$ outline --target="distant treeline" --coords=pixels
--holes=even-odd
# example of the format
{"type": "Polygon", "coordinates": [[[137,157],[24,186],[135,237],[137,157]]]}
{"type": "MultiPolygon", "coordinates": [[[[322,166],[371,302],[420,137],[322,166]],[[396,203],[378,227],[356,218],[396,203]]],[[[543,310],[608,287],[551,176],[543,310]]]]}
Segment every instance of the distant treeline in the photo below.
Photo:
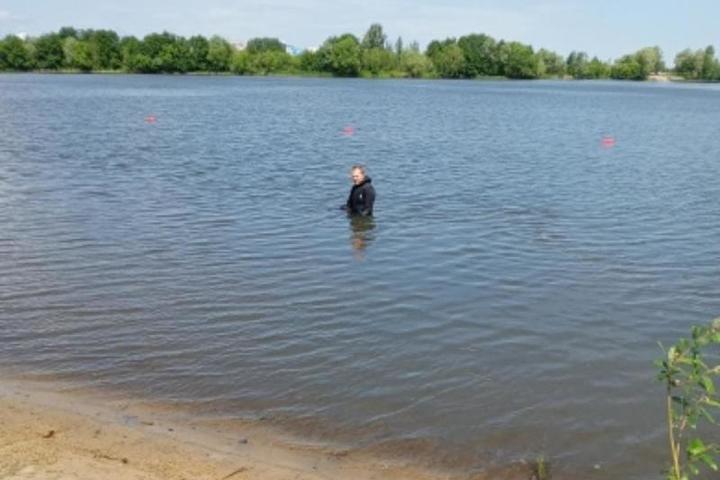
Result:
{"type": "MultiPolygon", "coordinates": [[[[573,51],[567,58],[546,49],[535,50],[532,46],[513,41],[496,40],[486,34],[470,34],[457,39],[433,40],[422,53],[416,41],[406,46],[401,37],[390,43],[380,24],[372,24],[361,40],[351,33],[328,38],[315,52],[307,50],[297,55],[286,53],[286,46],[276,38],[256,38],[248,41],[246,47],[240,50],[218,35],[208,38],[201,36],[186,38],[165,32],[149,34],[141,40],[132,36],[120,38],[113,30],[80,30],[65,26],[57,32],[26,39],[10,35],[0,41],[0,71],[76,71],[89,72],[112,71],[136,73],[174,73],[203,72],[257,75],[278,74],[295,74],[378,77],[454,78],[503,77],[514,79],[558,78],[595,79],[605,78],[643,80],[654,74],[667,71],[660,47],[646,47],[611,62],[589,57],[586,53],[573,51]]],[[[712,45],[703,50],[685,50],[676,55],[673,73],[686,79],[713,81],[720,80],[720,66],[712,45]]]]}

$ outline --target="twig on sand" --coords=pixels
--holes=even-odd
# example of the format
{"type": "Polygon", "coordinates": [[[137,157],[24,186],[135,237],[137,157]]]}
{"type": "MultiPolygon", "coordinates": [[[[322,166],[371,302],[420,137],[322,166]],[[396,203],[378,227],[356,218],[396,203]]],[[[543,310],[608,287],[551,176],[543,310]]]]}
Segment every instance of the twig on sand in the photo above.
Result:
{"type": "Polygon", "coordinates": [[[247,468],[245,467],[241,467],[221,479],[222,480],[226,480],[232,477],[237,474],[247,471],[247,468]]]}
{"type": "Polygon", "coordinates": [[[124,464],[128,464],[129,460],[125,457],[117,457],[102,453],[101,451],[93,451],[93,456],[96,458],[106,459],[107,460],[118,461],[124,464]]]}

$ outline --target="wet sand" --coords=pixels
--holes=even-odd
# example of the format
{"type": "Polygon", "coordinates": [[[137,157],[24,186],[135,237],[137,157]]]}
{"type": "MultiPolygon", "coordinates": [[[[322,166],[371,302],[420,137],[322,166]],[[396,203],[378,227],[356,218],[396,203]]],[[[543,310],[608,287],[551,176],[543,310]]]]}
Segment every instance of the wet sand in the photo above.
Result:
{"type": "Polygon", "coordinates": [[[0,478],[8,480],[72,480],[105,479],[128,480],[261,480],[285,480],[346,479],[350,480],[397,479],[431,480],[469,477],[428,471],[402,461],[389,461],[316,444],[306,444],[255,425],[224,430],[220,424],[180,417],[176,412],[119,398],[107,398],[66,390],[43,382],[0,380],[0,478]]]}

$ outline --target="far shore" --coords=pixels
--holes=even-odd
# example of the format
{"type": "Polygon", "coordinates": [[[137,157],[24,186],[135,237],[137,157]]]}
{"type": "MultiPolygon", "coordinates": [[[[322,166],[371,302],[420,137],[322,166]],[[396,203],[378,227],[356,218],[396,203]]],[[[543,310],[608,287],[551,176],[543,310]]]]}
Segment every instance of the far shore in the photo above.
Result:
{"type": "MultiPolygon", "coordinates": [[[[385,75],[375,76],[363,75],[352,77],[340,77],[321,72],[276,72],[265,75],[258,75],[238,74],[230,72],[209,72],[205,71],[176,73],[142,73],[119,70],[109,70],[87,71],[72,69],[56,70],[3,71],[0,74],[14,75],[19,74],[64,75],[105,75],[160,76],[165,75],[181,77],[187,76],[269,78],[326,78],[349,79],[388,80],[394,79],[399,80],[449,80],[444,78],[430,76],[420,77],[411,77],[396,75],[385,75]]],[[[579,82],[605,81],[641,83],[645,82],[703,84],[715,84],[717,81],[687,79],[670,72],[664,72],[648,76],[646,80],[624,80],[608,78],[590,79],[578,79],[568,76],[561,77],[553,76],[523,80],[528,81],[556,80],[558,81],[579,82]]],[[[477,81],[506,81],[511,82],[521,80],[500,76],[482,76],[473,78],[453,79],[451,80],[477,81]]]]}

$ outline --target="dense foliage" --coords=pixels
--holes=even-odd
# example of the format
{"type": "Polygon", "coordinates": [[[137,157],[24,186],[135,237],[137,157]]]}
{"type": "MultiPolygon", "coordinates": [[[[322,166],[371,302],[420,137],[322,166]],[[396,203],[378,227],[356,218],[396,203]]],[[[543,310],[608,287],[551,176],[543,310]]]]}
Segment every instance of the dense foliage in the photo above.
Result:
{"type": "MultiPolygon", "coordinates": [[[[120,37],[112,30],[81,30],[63,26],[59,31],[24,40],[11,35],[0,40],[0,71],[114,71],[136,73],[175,73],[202,72],[258,75],[277,74],[305,74],[353,77],[360,76],[372,77],[451,78],[505,77],[515,79],[555,78],[598,79],[608,78],[642,80],[666,70],[659,47],[648,47],[624,56],[612,63],[603,61],[584,52],[573,51],[566,58],[554,52],[513,41],[497,40],[486,34],[474,34],[430,42],[425,52],[421,52],[416,42],[405,45],[401,37],[391,42],[380,24],[372,24],[361,39],[350,33],[328,38],[316,51],[308,50],[293,56],[278,38],[256,38],[249,40],[244,48],[238,48],[219,36],[208,38],[197,36],[186,38],[166,32],[150,34],[141,39],[134,37],[120,37]]],[[[701,50],[685,50],[676,55],[674,73],[688,79],[710,81],[720,80],[720,67],[713,46],[701,50]]]]}
{"type": "Polygon", "coordinates": [[[611,74],[612,78],[634,80],[645,80],[649,75],[658,73],[665,70],[665,66],[662,59],[662,53],[659,47],[651,47],[642,49],[632,54],[623,56],[622,58],[615,62],[611,70],[611,74]]]}
{"type": "Polygon", "coordinates": [[[689,49],[684,50],[676,55],[675,60],[675,72],[680,75],[688,79],[696,80],[715,81],[720,80],[720,64],[715,56],[715,51],[712,46],[708,46],[703,50],[701,49],[694,52],[689,49]]]}

